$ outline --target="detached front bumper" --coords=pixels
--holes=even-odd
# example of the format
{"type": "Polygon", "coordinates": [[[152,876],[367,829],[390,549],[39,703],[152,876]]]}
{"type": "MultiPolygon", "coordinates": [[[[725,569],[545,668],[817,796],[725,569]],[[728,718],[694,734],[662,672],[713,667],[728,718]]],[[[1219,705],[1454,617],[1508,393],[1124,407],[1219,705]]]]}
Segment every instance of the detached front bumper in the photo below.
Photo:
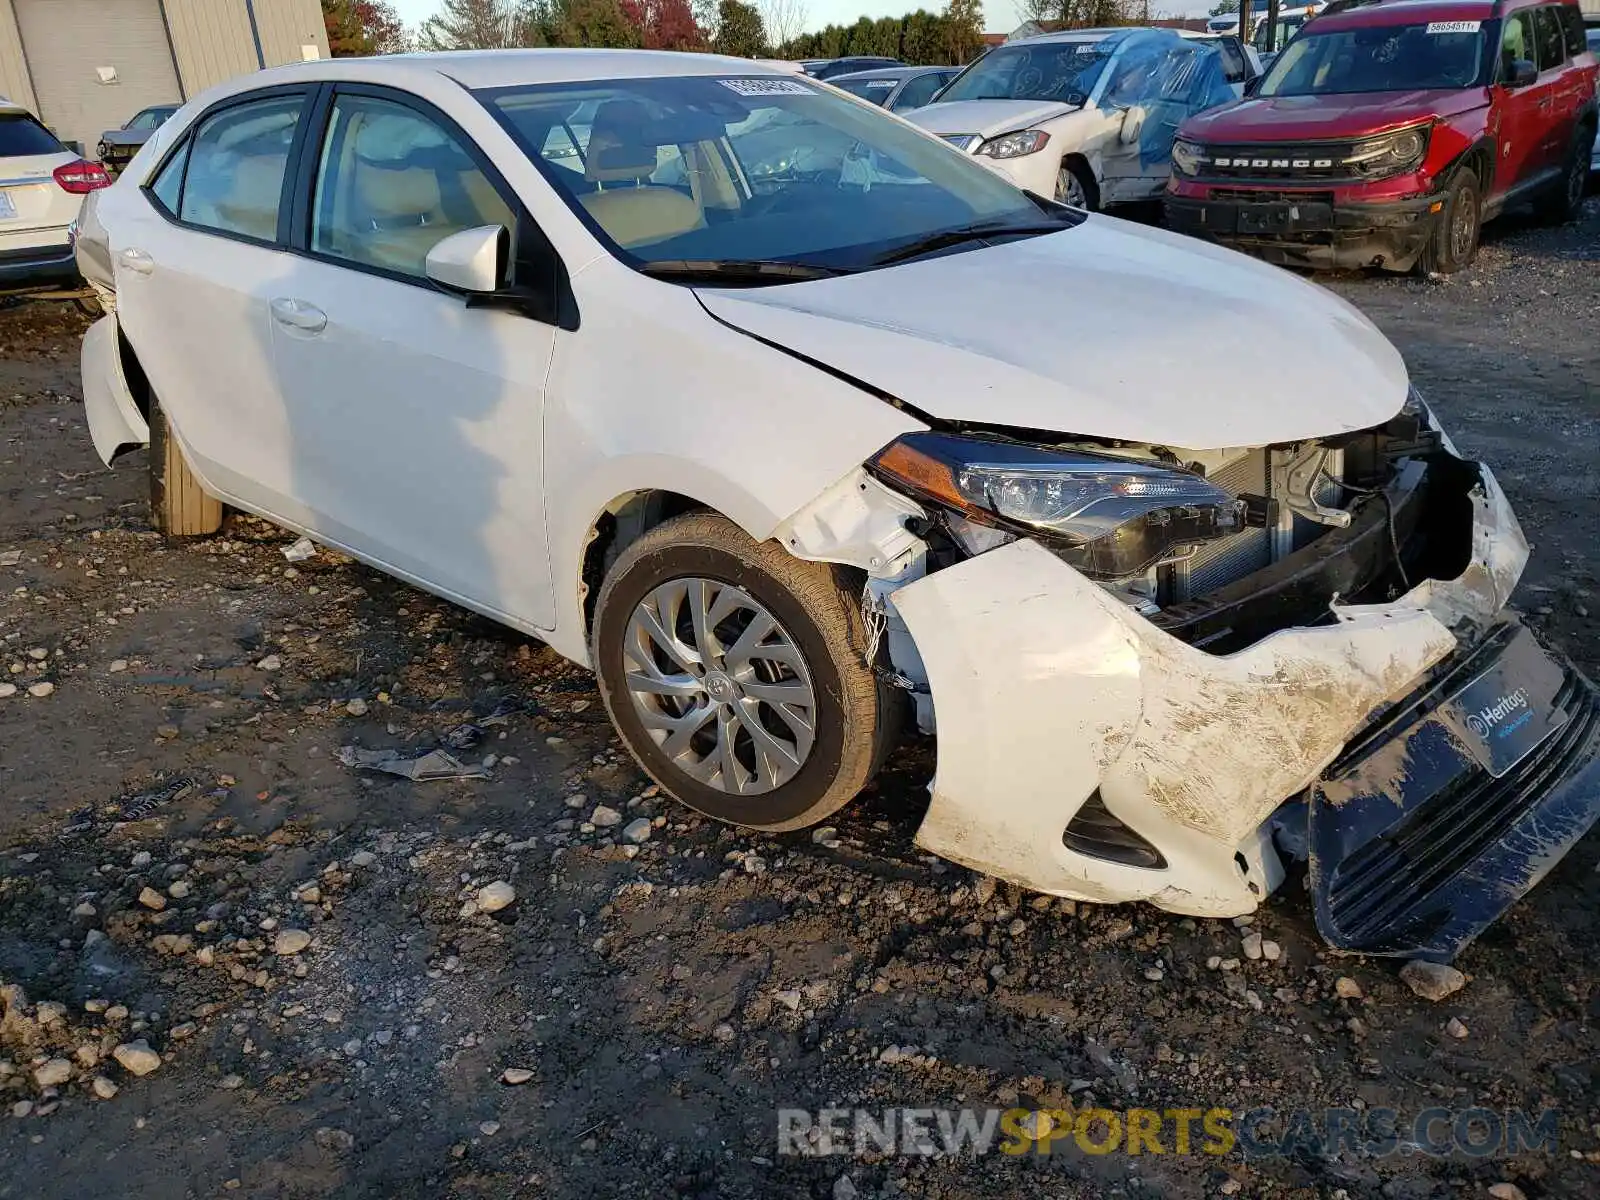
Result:
{"type": "MultiPolygon", "coordinates": [[[[1286,628],[1228,656],[1213,656],[1167,634],[1033,541],[1019,541],[924,577],[891,594],[926,669],[938,722],[938,764],[931,805],[916,839],[926,850],[1040,892],[1102,902],[1144,900],[1171,911],[1214,918],[1248,914],[1282,881],[1268,820],[1286,800],[1311,793],[1315,829],[1353,829],[1334,802],[1346,747],[1384,713],[1406,712],[1467,668],[1476,639],[1494,627],[1527,558],[1527,543],[1492,474],[1485,467],[1470,493],[1473,520],[1471,565],[1452,582],[1427,580],[1390,604],[1333,605],[1328,624],[1286,628]],[[1117,848],[1141,843],[1157,857],[1141,865],[1117,848]]],[[[1451,802],[1382,785],[1372,789],[1397,817],[1426,807],[1430,815],[1400,829],[1370,826],[1324,864],[1330,870],[1380,836],[1389,836],[1402,856],[1426,849],[1438,862],[1412,889],[1435,900],[1501,853],[1509,833],[1538,826],[1550,805],[1565,814],[1550,837],[1528,832],[1517,886],[1495,885],[1470,902],[1489,916],[1433,922],[1428,937],[1418,928],[1387,943],[1363,934],[1363,948],[1396,954],[1417,947],[1446,958],[1541,875],[1594,819],[1600,787],[1591,770],[1593,738],[1582,733],[1580,749],[1530,755],[1544,766],[1493,790],[1502,815],[1467,838],[1451,802]]],[[[1391,740],[1409,738],[1409,726],[1381,727],[1391,740]]],[[[1323,929],[1337,943],[1345,926],[1324,922],[1323,929]]],[[[1517,873],[1502,862],[1494,870],[1503,882],[1517,873]]],[[[1464,787],[1477,777],[1459,762],[1464,787]]]]}
{"type": "Polygon", "coordinates": [[[1442,202],[1434,195],[1381,203],[1338,203],[1326,193],[1309,193],[1303,197],[1281,193],[1262,193],[1258,198],[1238,195],[1190,197],[1167,193],[1164,198],[1165,222],[1174,231],[1211,240],[1279,265],[1324,269],[1358,269],[1376,266],[1399,271],[1411,269],[1433,233],[1442,202]]]}

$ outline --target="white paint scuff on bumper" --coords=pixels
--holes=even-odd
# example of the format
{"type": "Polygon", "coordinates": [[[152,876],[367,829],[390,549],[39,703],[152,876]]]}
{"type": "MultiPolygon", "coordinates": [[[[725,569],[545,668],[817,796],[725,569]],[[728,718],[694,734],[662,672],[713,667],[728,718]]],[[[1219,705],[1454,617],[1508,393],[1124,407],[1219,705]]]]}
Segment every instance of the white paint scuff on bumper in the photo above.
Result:
{"type": "Polygon", "coordinates": [[[927,576],[891,594],[926,668],[938,721],[938,761],[932,801],[917,843],[940,856],[1041,892],[1103,902],[1145,900],[1174,912],[1222,918],[1251,912],[1282,877],[1262,824],[1282,802],[1308,786],[1377,708],[1412,691],[1421,675],[1456,648],[1456,625],[1492,615],[1503,606],[1527,558],[1527,545],[1493,476],[1484,468],[1482,489],[1475,489],[1474,562],[1457,581],[1426,581],[1389,605],[1334,606],[1337,624],[1286,629],[1230,656],[1213,656],[1170,637],[1032,541],[1020,541],[927,576]],[[1066,825],[1097,789],[1105,808],[1161,851],[1165,869],[1143,869],[1077,853],[1062,842],[1066,825]]]}

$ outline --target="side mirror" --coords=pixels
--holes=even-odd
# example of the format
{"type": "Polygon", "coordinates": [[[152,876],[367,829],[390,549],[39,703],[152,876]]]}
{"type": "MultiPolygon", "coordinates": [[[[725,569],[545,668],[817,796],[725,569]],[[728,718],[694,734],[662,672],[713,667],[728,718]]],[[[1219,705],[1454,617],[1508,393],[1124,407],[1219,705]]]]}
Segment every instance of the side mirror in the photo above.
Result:
{"type": "Polygon", "coordinates": [[[1138,144],[1146,116],[1146,109],[1142,106],[1135,105],[1125,110],[1118,140],[1124,145],[1138,144]]]}
{"type": "Polygon", "coordinates": [[[1511,62],[1504,83],[1509,88],[1520,88],[1528,86],[1537,81],[1538,70],[1534,63],[1525,59],[1516,59],[1511,62]]]}
{"type": "Polygon", "coordinates": [[[505,248],[509,241],[508,233],[502,225],[489,225],[467,229],[443,238],[428,251],[425,261],[425,274],[431,280],[451,290],[473,294],[488,294],[498,291],[504,275],[505,248]]]}

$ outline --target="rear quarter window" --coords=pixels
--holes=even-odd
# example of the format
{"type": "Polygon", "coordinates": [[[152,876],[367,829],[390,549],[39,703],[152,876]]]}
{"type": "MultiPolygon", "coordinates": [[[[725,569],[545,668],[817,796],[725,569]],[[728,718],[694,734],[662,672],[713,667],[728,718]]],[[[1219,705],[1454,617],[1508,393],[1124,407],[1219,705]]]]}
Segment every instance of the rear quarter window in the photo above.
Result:
{"type": "Polygon", "coordinates": [[[65,153],[65,146],[31,115],[24,113],[0,113],[0,157],[13,157],[65,153]]]}

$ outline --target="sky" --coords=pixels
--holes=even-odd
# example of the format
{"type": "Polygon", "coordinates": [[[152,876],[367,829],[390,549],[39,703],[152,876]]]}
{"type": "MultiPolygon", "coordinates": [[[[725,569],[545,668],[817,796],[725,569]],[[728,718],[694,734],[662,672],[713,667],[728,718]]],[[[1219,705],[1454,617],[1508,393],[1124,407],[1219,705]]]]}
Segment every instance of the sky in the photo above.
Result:
{"type": "MultiPolygon", "coordinates": [[[[936,11],[943,4],[938,0],[858,0],[803,0],[807,13],[807,29],[814,30],[831,23],[851,24],[862,15],[874,17],[889,15],[897,16],[922,6],[936,11]]],[[[1021,23],[1014,0],[984,0],[985,31],[1008,32],[1021,23]]],[[[1204,15],[1211,5],[1207,0],[1152,0],[1152,11],[1174,16],[1204,15]]],[[[392,0],[402,19],[411,27],[438,10],[440,0],[392,0]]]]}

